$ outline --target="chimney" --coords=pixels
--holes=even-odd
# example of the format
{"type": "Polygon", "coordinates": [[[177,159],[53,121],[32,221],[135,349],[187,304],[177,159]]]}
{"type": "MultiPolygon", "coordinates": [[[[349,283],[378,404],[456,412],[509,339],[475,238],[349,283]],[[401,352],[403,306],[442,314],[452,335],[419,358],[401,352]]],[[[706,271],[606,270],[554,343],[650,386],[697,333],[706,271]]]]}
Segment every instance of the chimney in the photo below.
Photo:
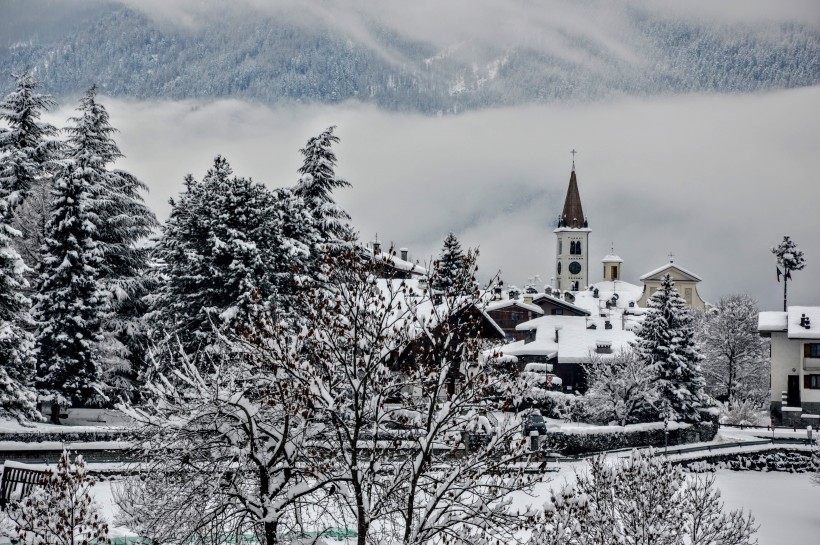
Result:
{"type": "Polygon", "coordinates": [[[401,248],[400,250],[400,254],[401,260],[406,261],[408,261],[408,249],[406,248],[401,248]]]}
{"type": "Polygon", "coordinates": [[[532,304],[533,299],[531,295],[525,295],[523,299],[523,302],[526,304],[532,304]]]}

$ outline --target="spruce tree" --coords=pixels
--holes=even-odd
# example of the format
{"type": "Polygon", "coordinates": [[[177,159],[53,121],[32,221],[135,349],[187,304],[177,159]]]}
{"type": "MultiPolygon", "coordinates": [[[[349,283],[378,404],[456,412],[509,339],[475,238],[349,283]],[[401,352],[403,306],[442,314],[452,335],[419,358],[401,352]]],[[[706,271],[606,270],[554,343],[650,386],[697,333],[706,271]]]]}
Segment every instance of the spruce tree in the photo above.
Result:
{"type": "Polygon", "coordinates": [[[108,112],[96,99],[96,88],[92,86],[81,101],[79,109],[80,115],[71,119],[72,125],[66,129],[68,136],[65,151],[66,159],[83,166],[93,192],[90,202],[96,221],[97,230],[94,236],[103,257],[98,274],[99,286],[105,297],[104,341],[100,347],[101,369],[109,385],[116,385],[119,390],[134,376],[134,368],[141,364],[144,346],[139,333],[138,321],[145,310],[140,301],[147,289],[145,272],[148,265],[148,249],[138,243],[147,237],[158,224],[153,213],[145,204],[140,192],[147,191],[147,186],[129,173],[111,169],[112,163],[123,156],[113,138],[116,129],[111,125],[108,112]]]}
{"type": "Polygon", "coordinates": [[[434,270],[432,280],[432,288],[448,295],[464,293],[471,284],[467,270],[465,256],[461,249],[461,244],[451,231],[445,239],[440,255],[434,263],[434,270]]]}
{"type": "Polygon", "coordinates": [[[36,340],[38,356],[38,385],[40,389],[59,394],[67,398],[74,404],[85,404],[92,400],[100,387],[97,360],[97,343],[101,340],[100,323],[104,302],[104,297],[97,283],[102,265],[103,257],[97,238],[99,219],[93,212],[92,200],[98,191],[95,177],[82,156],[64,161],[54,185],[52,215],[47,226],[47,234],[34,309],[38,320],[36,340]]]}
{"type": "Polygon", "coordinates": [[[331,194],[336,189],[349,187],[350,183],[336,176],[335,171],[337,160],[331,146],[341,140],[333,134],[336,127],[331,126],[319,135],[309,139],[305,147],[299,151],[304,157],[302,166],[297,171],[302,175],[293,192],[303,200],[312,216],[319,231],[321,240],[332,247],[342,241],[350,241],[353,237],[352,230],[346,222],[350,219],[349,214],[336,204],[331,194]]]}
{"type": "Polygon", "coordinates": [[[685,421],[699,421],[699,408],[704,404],[703,381],[699,364],[701,358],[695,345],[692,317],[683,299],[678,292],[670,275],[666,274],[661,281],[660,288],[648,299],[648,310],[636,344],[637,351],[644,363],[655,370],[655,378],[662,397],[676,418],[685,421]]]}

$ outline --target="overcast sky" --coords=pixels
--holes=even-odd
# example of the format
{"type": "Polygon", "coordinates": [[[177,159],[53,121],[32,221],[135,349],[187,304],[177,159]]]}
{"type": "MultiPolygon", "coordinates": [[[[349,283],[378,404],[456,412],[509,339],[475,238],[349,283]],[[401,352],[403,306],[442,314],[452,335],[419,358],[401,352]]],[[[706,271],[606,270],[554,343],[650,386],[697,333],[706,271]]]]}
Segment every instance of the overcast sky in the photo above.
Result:
{"type": "MultiPolygon", "coordinates": [[[[590,259],[595,265],[613,246],[624,261],[623,278],[634,283],[644,273],[666,262],[671,251],[677,263],[703,277],[700,294],[710,302],[735,291],[752,293],[767,310],[782,306],[782,284],[777,284],[771,248],[787,233],[805,250],[808,264],[789,287],[791,304],[820,304],[820,219],[818,215],[820,158],[820,86],[765,94],[705,96],[701,95],[489,110],[442,118],[384,112],[364,105],[271,107],[237,101],[201,102],[131,102],[101,97],[120,133],[116,137],[126,157],[119,165],[145,181],[152,190],[147,200],[163,220],[169,211],[167,200],[181,191],[183,175],[190,172],[200,179],[217,153],[227,156],[236,173],[276,187],[294,184],[301,157],[298,152],[308,138],[330,125],[338,125],[338,172],[354,185],[337,193],[337,199],[351,214],[362,239],[409,247],[413,257],[424,262],[437,252],[446,233],[453,230],[465,246],[480,246],[482,272],[487,276],[500,269],[506,282],[522,286],[533,274],[548,283],[555,266],[555,220],[562,207],[571,168],[570,149],[577,148],[577,172],[583,205],[591,223],[590,259]]],[[[50,115],[50,121],[62,126],[72,109],[66,106],[50,115]]],[[[591,267],[591,282],[601,280],[600,266],[591,267]]]]}

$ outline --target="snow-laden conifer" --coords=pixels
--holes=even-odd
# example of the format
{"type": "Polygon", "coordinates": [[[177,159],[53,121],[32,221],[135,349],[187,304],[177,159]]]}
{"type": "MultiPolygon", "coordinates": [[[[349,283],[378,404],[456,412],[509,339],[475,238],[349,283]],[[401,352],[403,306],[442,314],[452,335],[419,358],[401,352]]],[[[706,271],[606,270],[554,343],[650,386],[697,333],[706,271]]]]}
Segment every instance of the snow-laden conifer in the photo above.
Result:
{"type": "Polygon", "coordinates": [[[54,139],[57,131],[53,126],[40,120],[42,113],[56,104],[52,97],[36,92],[41,85],[28,71],[20,75],[15,77],[17,87],[0,102],[0,120],[6,124],[7,128],[0,128],[0,197],[8,203],[3,213],[9,222],[16,210],[25,200],[32,187],[38,184],[48,175],[47,166],[53,158],[57,145],[54,139]]]}
{"type": "Polygon", "coordinates": [[[80,102],[79,115],[70,120],[72,124],[66,130],[68,137],[65,148],[65,161],[80,165],[83,169],[91,190],[89,204],[91,213],[96,216],[93,236],[103,257],[98,273],[98,283],[105,297],[104,341],[100,344],[100,359],[106,382],[121,389],[123,381],[133,375],[131,367],[139,364],[142,358],[138,322],[143,310],[140,300],[145,291],[148,250],[142,242],[158,224],[153,213],[144,203],[141,193],[148,187],[128,172],[112,169],[113,163],[123,155],[112,137],[117,130],[111,125],[108,112],[96,98],[96,89],[92,86],[80,102]]]}
{"type": "Polygon", "coordinates": [[[434,272],[431,279],[432,287],[436,290],[448,294],[458,294],[468,291],[472,283],[466,264],[467,259],[456,236],[451,231],[445,238],[441,252],[434,262],[434,272]]]}
{"type": "Polygon", "coordinates": [[[703,381],[699,363],[701,359],[695,344],[692,317],[685,302],[676,289],[670,275],[666,274],[662,279],[660,286],[647,302],[648,310],[636,344],[636,350],[645,364],[653,368],[662,399],[667,403],[672,416],[685,421],[700,421],[699,410],[704,404],[703,381]]]}
{"type": "Polygon", "coordinates": [[[27,73],[16,77],[16,89],[0,103],[0,120],[8,126],[0,129],[0,361],[3,365],[0,369],[0,413],[20,418],[41,419],[35,407],[35,396],[29,385],[33,383],[35,366],[33,337],[29,331],[33,324],[30,313],[31,303],[24,293],[30,287],[24,275],[28,270],[13,243],[22,235],[12,224],[16,211],[25,200],[31,190],[47,178],[46,167],[56,146],[51,138],[56,132],[53,127],[39,120],[42,112],[54,104],[51,97],[37,93],[38,83],[27,73]]]}
{"type": "Polygon", "coordinates": [[[291,194],[287,191],[272,192],[248,179],[233,176],[231,166],[220,155],[201,182],[187,178],[185,190],[177,201],[172,201],[172,211],[157,249],[164,285],[160,294],[153,302],[154,311],[161,317],[170,334],[179,338],[187,350],[194,351],[213,343],[215,329],[226,328],[231,331],[242,332],[251,326],[253,317],[259,312],[281,303],[280,296],[288,291],[294,279],[305,273],[300,270],[299,261],[309,251],[300,241],[284,235],[286,225],[295,230],[299,220],[290,219],[291,194]]]}
{"type": "Polygon", "coordinates": [[[303,156],[303,165],[297,170],[301,176],[294,190],[295,194],[302,198],[311,214],[319,231],[322,242],[334,245],[341,241],[348,241],[352,239],[352,232],[347,222],[350,218],[349,214],[334,201],[332,193],[335,189],[349,187],[350,183],[335,174],[337,158],[331,147],[341,140],[334,134],[335,126],[331,126],[319,135],[309,139],[305,147],[299,151],[303,156]]]}
{"type": "Polygon", "coordinates": [[[97,285],[104,257],[97,239],[99,218],[93,211],[93,200],[98,191],[95,178],[80,158],[65,161],[54,184],[52,213],[48,226],[34,308],[38,323],[36,336],[38,364],[38,384],[41,389],[61,394],[75,403],[88,403],[101,387],[96,344],[102,339],[100,323],[105,302],[104,295],[97,285]]]}

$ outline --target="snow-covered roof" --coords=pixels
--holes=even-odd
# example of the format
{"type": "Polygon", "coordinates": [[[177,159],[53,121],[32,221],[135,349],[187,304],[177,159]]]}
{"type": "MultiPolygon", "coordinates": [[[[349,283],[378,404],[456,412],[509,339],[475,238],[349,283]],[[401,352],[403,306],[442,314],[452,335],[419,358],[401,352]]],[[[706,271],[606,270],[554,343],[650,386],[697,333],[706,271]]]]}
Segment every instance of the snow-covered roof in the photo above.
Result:
{"type": "MultiPolygon", "coordinates": [[[[437,320],[441,317],[448,317],[453,313],[447,306],[452,302],[450,298],[444,297],[441,304],[437,305],[426,295],[427,289],[426,283],[417,278],[409,278],[407,279],[380,279],[376,281],[378,287],[386,297],[394,296],[392,308],[393,317],[399,325],[415,318],[426,323],[427,327],[433,328],[437,327],[437,320]]],[[[500,338],[504,338],[506,332],[489,316],[485,310],[476,305],[476,309],[483,315],[490,327],[494,328],[500,338]]],[[[460,298],[455,301],[456,306],[462,302],[460,298]]]]}
{"type": "Polygon", "coordinates": [[[602,263],[614,262],[615,263],[622,263],[623,259],[616,255],[611,254],[606,256],[602,259],[602,263]]]}
{"type": "Polygon", "coordinates": [[[595,352],[597,346],[603,343],[611,345],[611,353],[599,353],[598,357],[609,358],[620,349],[627,347],[636,337],[632,330],[632,323],[621,316],[615,316],[609,321],[613,329],[605,329],[607,318],[596,316],[555,316],[551,315],[537,318],[519,325],[515,328],[520,331],[528,331],[535,330],[535,340],[530,342],[519,341],[502,346],[499,350],[506,355],[524,356],[522,355],[544,356],[548,359],[557,356],[558,363],[580,363],[588,360],[591,353],[595,352]],[[556,329],[558,329],[558,340],[556,343],[556,329]],[[594,324],[596,329],[588,328],[594,324]]]}
{"type": "Polygon", "coordinates": [[[486,304],[484,310],[488,312],[505,308],[512,306],[517,306],[540,315],[544,313],[542,308],[534,304],[514,299],[507,299],[505,300],[492,301],[486,304]]]}
{"type": "Polygon", "coordinates": [[[393,268],[419,275],[423,275],[427,274],[427,270],[420,265],[407,261],[401,259],[397,256],[390,253],[381,252],[379,256],[381,260],[390,263],[393,268]]]}
{"type": "Polygon", "coordinates": [[[590,286],[591,289],[579,291],[575,293],[575,305],[582,308],[593,315],[599,315],[601,310],[606,310],[606,302],[611,300],[616,293],[618,296],[615,306],[616,309],[625,309],[630,308],[628,303],[634,303],[634,307],[629,310],[632,311],[637,310],[637,301],[639,301],[643,293],[643,287],[634,285],[623,281],[617,280],[599,282],[590,286]],[[598,289],[598,298],[594,297],[594,289],[598,289]]]}
{"type": "Polygon", "coordinates": [[[788,309],[788,338],[803,339],[820,339],[820,306],[814,306],[810,307],[802,306],[790,306],[788,309]],[[808,328],[803,326],[801,323],[803,316],[808,320],[808,328]]]}
{"type": "Polygon", "coordinates": [[[547,360],[551,359],[557,356],[558,352],[558,344],[548,339],[541,339],[526,344],[525,341],[518,341],[505,345],[498,350],[506,356],[521,356],[525,355],[534,356],[542,356],[547,360]]]}
{"type": "Polygon", "coordinates": [[[759,313],[758,331],[765,332],[786,331],[788,322],[787,316],[788,316],[787,312],[777,311],[765,311],[759,313]]]}
{"type": "Polygon", "coordinates": [[[631,342],[635,341],[637,337],[634,332],[621,329],[605,329],[599,328],[595,330],[585,329],[571,329],[559,331],[558,354],[558,363],[582,363],[589,360],[592,354],[603,359],[609,359],[620,350],[628,348],[631,342]],[[603,344],[608,344],[610,352],[606,353],[596,353],[596,347],[603,344]]]}
{"type": "Polygon", "coordinates": [[[671,269],[675,269],[686,276],[691,277],[693,281],[699,282],[702,280],[699,276],[675,264],[670,262],[654,270],[647,273],[640,277],[641,281],[647,280],[671,269]]]}
{"type": "Polygon", "coordinates": [[[580,314],[589,313],[589,311],[584,308],[552,295],[544,293],[532,294],[532,301],[537,304],[538,301],[545,301],[567,309],[575,311],[580,314]]]}

